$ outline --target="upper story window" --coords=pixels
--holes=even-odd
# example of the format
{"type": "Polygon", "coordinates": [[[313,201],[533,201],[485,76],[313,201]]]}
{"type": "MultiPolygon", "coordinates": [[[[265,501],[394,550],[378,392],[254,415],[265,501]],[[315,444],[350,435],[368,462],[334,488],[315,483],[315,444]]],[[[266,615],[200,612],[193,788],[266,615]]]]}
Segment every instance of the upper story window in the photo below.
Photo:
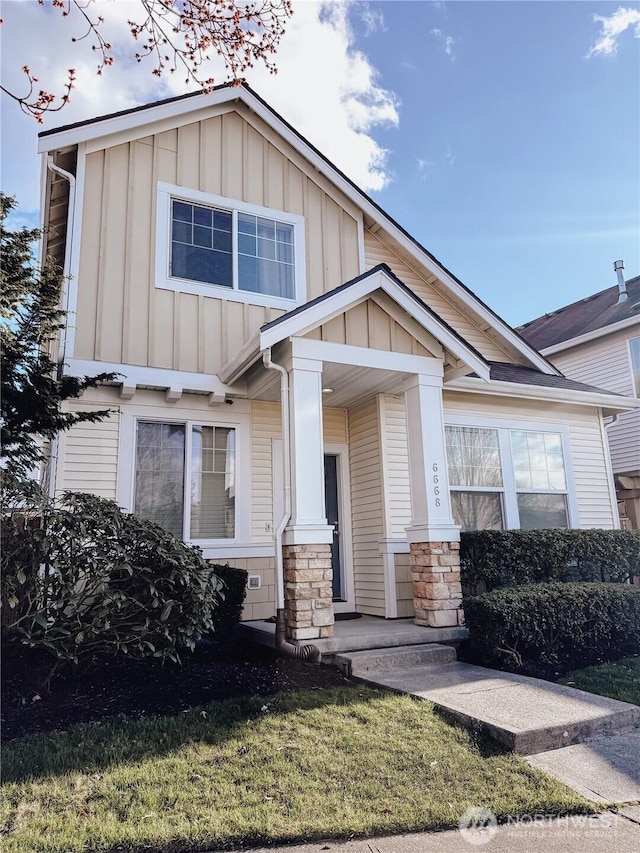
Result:
{"type": "Polygon", "coordinates": [[[548,528],[565,528],[569,526],[569,493],[562,433],[536,429],[447,425],[446,430],[447,455],[453,517],[463,530],[518,528],[525,529],[548,528]]]}
{"type": "Polygon", "coordinates": [[[164,184],[158,184],[158,220],[156,245],[157,285],[162,288],[290,309],[295,304],[305,302],[304,221],[301,217],[164,184]]]}
{"type": "Polygon", "coordinates": [[[630,353],[635,395],[640,398],[640,337],[636,337],[629,340],[630,353]]]}

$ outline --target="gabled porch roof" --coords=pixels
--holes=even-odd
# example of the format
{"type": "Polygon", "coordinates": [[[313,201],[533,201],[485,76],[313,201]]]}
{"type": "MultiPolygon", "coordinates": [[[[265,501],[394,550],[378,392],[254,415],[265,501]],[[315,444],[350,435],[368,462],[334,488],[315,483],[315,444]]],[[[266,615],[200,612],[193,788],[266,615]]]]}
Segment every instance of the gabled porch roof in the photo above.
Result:
{"type": "MultiPolygon", "coordinates": [[[[474,374],[488,382],[490,375],[490,365],[477,350],[465,340],[406,286],[384,263],[340,286],[262,326],[259,333],[253,337],[234,359],[227,363],[220,372],[220,378],[226,384],[232,384],[244,376],[260,358],[262,352],[292,338],[301,338],[367,300],[373,299],[401,325],[414,335],[420,335],[432,356],[442,359],[446,376],[474,374]]],[[[333,344],[333,361],[349,364],[350,354],[355,359],[355,350],[361,350],[357,359],[351,362],[356,366],[403,372],[409,359],[418,359],[420,356],[404,356],[398,352],[333,344]]]]}

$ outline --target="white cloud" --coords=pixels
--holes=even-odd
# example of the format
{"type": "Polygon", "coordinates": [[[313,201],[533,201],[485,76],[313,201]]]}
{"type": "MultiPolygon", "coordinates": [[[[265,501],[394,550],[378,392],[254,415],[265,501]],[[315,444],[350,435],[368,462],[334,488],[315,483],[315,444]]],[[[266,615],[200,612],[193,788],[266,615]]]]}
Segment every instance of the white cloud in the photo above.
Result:
{"type": "Polygon", "coordinates": [[[436,165],[435,161],[417,157],[417,161],[419,180],[426,183],[436,165]]]}
{"type": "MultiPolygon", "coordinates": [[[[391,179],[387,164],[388,153],[372,135],[378,126],[395,126],[399,123],[398,101],[394,94],[382,86],[375,68],[364,53],[356,49],[348,3],[297,2],[276,58],[278,72],[276,76],[257,66],[247,77],[249,83],[266,101],[365,191],[381,190],[391,179]]],[[[61,112],[45,116],[44,130],[195,90],[184,83],[184,74],[178,72],[158,79],[151,74],[152,66],[130,60],[124,50],[132,41],[127,28],[127,19],[139,13],[139,4],[131,0],[99,1],[92,8],[105,17],[104,34],[118,49],[114,66],[105,70],[101,78],[95,75],[96,58],[86,42],[70,44],[71,36],[82,35],[55,10],[41,7],[33,0],[3,4],[2,81],[10,90],[22,86],[21,66],[28,63],[47,89],[62,91],[68,68],[75,67],[78,81],[70,102],[61,112]]],[[[2,178],[4,191],[16,194],[23,210],[38,208],[40,168],[36,153],[38,126],[32,118],[23,115],[14,102],[2,95],[2,178]]],[[[206,71],[220,81],[225,79],[224,69],[215,60],[206,71]]]]}
{"type": "Polygon", "coordinates": [[[453,61],[455,58],[454,52],[453,48],[456,40],[452,36],[444,34],[441,29],[437,28],[431,29],[430,34],[435,36],[440,43],[442,48],[448,57],[449,56],[453,61]]]}
{"type": "Polygon", "coordinates": [[[382,12],[373,9],[368,2],[362,2],[353,4],[355,10],[365,27],[365,35],[368,36],[379,31],[386,32],[387,30],[382,12]]]}
{"type": "Polygon", "coordinates": [[[612,15],[605,17],[594,14],[593,21],[601,23],[601,31],[599,39],[591,46],[587,54],[587,58],[597,55],[611,55],[617,53],[618,41],[619,37],[629,28],[633,28],[634,38],[640,38],[640,10],[631,8],[619,7],[612,15]]]}
{"type": "Polygon", "coordinates": [[[450,167],[454,165],[456,159],[456,155],[454,154],[448,145],[444,153],[444,157],[450,167]]]}

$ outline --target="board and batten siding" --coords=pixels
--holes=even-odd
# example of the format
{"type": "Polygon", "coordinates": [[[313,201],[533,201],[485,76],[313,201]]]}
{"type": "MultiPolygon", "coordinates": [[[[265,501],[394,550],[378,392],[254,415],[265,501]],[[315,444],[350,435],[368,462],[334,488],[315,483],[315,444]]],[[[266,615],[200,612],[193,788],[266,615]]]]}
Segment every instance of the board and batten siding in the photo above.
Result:
{"type": "Polygon", "coordinates": [[[353,552],[355,602],[358,612],[374,615],[385,616],[385,596],[383,562],[379,550],[379,540],[384,536],[384,515],[382,493],[381,449],[377,399],[373,398],[349,410],[348,415],[349,427],[353,552]]]}
{"type": "MultiPolygon", "coordinates": [[[[628,339],[640,335],[640,322],[637,328],[627,329],[554,355],[550,357],[554,364],[568,377],[626,396],[636,396],[630,359],[628,339]]],[[[607,426],[607,432],[613,469],[615,473],[631,472],[640,470],[640,411],[621,413],[615,422],[607,426]]]]}
{"type": "Polygon", "coordinates": [[[381,263],[387,264],[402,282],[407,286],[450,326],[487,359],[496,361],[509,362],[513,361],[513,357],[484,331],[452,301],[445,296],[445,289],[434,275],[429,275],[427,270],[420,272],[401,258],[390,245],[369,231],[364,232],[365,268],[370,269],[381,263]]]}
{"type": "Polygon", "coordinates": [[[472,394],[444,392],[444,416],[476,416],[493,420],[499,425],[500,419],[505,419],[563,425],[567,425],[579,517],[574,522],[578,528],[614,528],[618,526],[615,496],[611,494],[607,465],[606,448],[603,443],[599,410],[594,407],[538,402],[472,394]]]}
{"type": "MultiPolygon", "coordinates": [[[[119,434],[120,412],[110,404],[111,411],[108,417],[97,423],[78,423],[65,432],[61,433],[58,448],[58,465],[56,471],[56,492],[69,491],[90,493],[106,499],[115,500],[117,492],[119,434]]],[[[104,405],[79,403],[66,405],[65,410],[75,412],[93,412],[104,410],[104,405]]]]}
{"type": "Polygon", "coordinates": [[[233,357],[261,325],[281,315],[283,310],[155,288],[156,221],[156,194],[159,181],[305,217],[307,299],[312,299],[361,273],[357,234],[363,214],[254,115],[239,107],[244,114],[228,109],[201,121],[90,153],[86,157],[75,348],[74,357],[79,358],[214,374],[233,357]]]}

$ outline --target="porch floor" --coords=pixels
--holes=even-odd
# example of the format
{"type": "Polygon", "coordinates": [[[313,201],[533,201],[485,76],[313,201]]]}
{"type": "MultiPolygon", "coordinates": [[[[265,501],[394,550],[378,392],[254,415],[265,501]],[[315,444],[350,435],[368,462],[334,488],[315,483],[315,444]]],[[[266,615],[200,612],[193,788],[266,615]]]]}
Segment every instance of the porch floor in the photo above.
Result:
{"type": "MultiPolygon", "coordinates": [[[[468,630],[462,627],[440,628],[430,628],[416,625],[412,619],[400,619],[388,620],[381,617],[362,615],[361,618],[337,621],[334,626],[334,636],[330,638],[301,641],[299,645],[311,643],[319,649],[324,662],[331,662],[332,657],[338,653],[432,643],[457,643],[467,638],[468,630]]],[[[241,635],[254,642],[271,647],[275,646],[275,623],[259,620],[243,622],[240,626],[241,635]]]]}

